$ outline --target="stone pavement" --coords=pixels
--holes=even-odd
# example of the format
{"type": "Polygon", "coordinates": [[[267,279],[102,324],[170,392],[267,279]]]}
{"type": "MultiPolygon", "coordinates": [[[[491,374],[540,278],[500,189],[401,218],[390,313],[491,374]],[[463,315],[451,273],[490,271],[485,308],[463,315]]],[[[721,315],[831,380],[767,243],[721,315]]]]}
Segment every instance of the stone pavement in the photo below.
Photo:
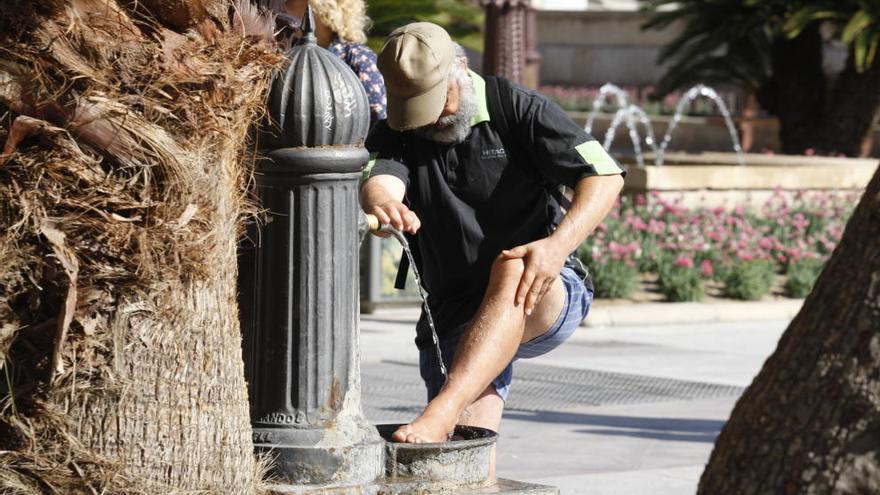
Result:
{"type": "MultiPolygon", "coordinates": [[[[788,320],[601,327],[582,327],[568,342],[548,355],[516,363],[512,390],[505,413],[499,443],[498,476],[560,487],[562,494],[641,494],[670,495],[693,494],[714,441],[739,396],[774,348],[788,320]]],[[[418,355],[412,342],[417,309],[383,310],[361,318],[363,401],[368,418],[375,423],[408,421],[423,408],[425,397],[418,371],[418,355]]]]}

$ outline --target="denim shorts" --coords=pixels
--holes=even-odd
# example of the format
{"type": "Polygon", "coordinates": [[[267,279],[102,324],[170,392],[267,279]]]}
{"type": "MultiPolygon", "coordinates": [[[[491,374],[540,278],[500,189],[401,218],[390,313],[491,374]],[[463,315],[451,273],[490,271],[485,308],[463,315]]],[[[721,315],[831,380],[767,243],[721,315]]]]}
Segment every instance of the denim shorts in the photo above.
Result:
{"type": "MultiPolygon", "coordinates": [[[[499,376],[492,383],[500,397],[506,401],[511,386],[513,371],[513,362],[521,358],[531,358],[547,353],[562,344],[575,330],[586,317],[593,299],[593,292],[571,267],[566,266],[562,269],[560,276],[566,291],[566,297],[560,314],[556,321],[546,333],[520,345],[513,359],[499,376]]],[[[426,386],[429,402],[437,395],[444,383],[435,347],[431,344],[420,351],[420,372],[426,386]]],[[[440,341],[441,355],[448,371],[451,367],[454,355],[461,334],[440,341]]]]}

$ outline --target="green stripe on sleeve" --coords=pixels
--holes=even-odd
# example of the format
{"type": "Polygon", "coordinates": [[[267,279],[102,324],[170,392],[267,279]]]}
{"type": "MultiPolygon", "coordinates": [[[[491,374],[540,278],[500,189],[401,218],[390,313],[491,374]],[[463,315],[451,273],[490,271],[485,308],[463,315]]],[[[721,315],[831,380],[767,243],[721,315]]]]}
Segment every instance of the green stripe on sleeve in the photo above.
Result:
{"type": "Polygon", "coordinates": [[[606,151],[598,141],[594,140],[582,143],[574,148],[580,155],[585,162],[593,167],[598,175],[612,175],[619,174],[623,172],[616,162],[606,151]]]}
{"type": "Polygon", "coordinates": [[[490,121],[490,113],[488,107],[488,103],[486,91],[486,83],[484,79],[476,73],[469,69],[468,72],[470,74],[475,94],[477,106],[477,111],[472,117],[470,125],[474,126],[482,122],[486,122],[490,121]]]}
{"type": "Polygon", "coordinates": [[[363,184],[368,178],[369,180],[370,174],[372,169],[375,164],[378,153],[370,153],[369,160],[363,170],[362,175],[359,182],[359,185],[363,184]]]}

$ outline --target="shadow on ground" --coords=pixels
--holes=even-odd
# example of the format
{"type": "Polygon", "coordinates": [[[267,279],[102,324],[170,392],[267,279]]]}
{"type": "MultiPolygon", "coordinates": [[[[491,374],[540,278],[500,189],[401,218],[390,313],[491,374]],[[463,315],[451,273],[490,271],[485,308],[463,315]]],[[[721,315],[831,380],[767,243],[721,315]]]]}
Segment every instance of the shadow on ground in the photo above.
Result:
{"type": "Polygon", "coordinates": [[[713,420],[678,418],[664,418],[574,413],[567,412],[506,410],[504,414],[505,419],[543,423],[564,424],[594,428],[580,428],[573,430],[574,433],[645,438],[674,441],[714,443],[725,422],[718,420],[713,420]]]}

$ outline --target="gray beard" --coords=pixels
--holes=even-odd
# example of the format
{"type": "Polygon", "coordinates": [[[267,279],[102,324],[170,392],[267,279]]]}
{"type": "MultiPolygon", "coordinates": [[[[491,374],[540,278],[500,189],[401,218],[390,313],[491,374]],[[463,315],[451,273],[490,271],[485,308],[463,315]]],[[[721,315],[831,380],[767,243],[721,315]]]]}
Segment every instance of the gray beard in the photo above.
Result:
{"type": "Polygon", "coordinates": [[[459,79],[460,91],[459,107],[456,113],[441,118],[434,124],[418,128],[414,132],[420,136],[432,141],[448,144],[456,144],[462,142],[469,136],[471,129],[471,121],[477,109],[473,85],[469,75],[459,79]]]}

